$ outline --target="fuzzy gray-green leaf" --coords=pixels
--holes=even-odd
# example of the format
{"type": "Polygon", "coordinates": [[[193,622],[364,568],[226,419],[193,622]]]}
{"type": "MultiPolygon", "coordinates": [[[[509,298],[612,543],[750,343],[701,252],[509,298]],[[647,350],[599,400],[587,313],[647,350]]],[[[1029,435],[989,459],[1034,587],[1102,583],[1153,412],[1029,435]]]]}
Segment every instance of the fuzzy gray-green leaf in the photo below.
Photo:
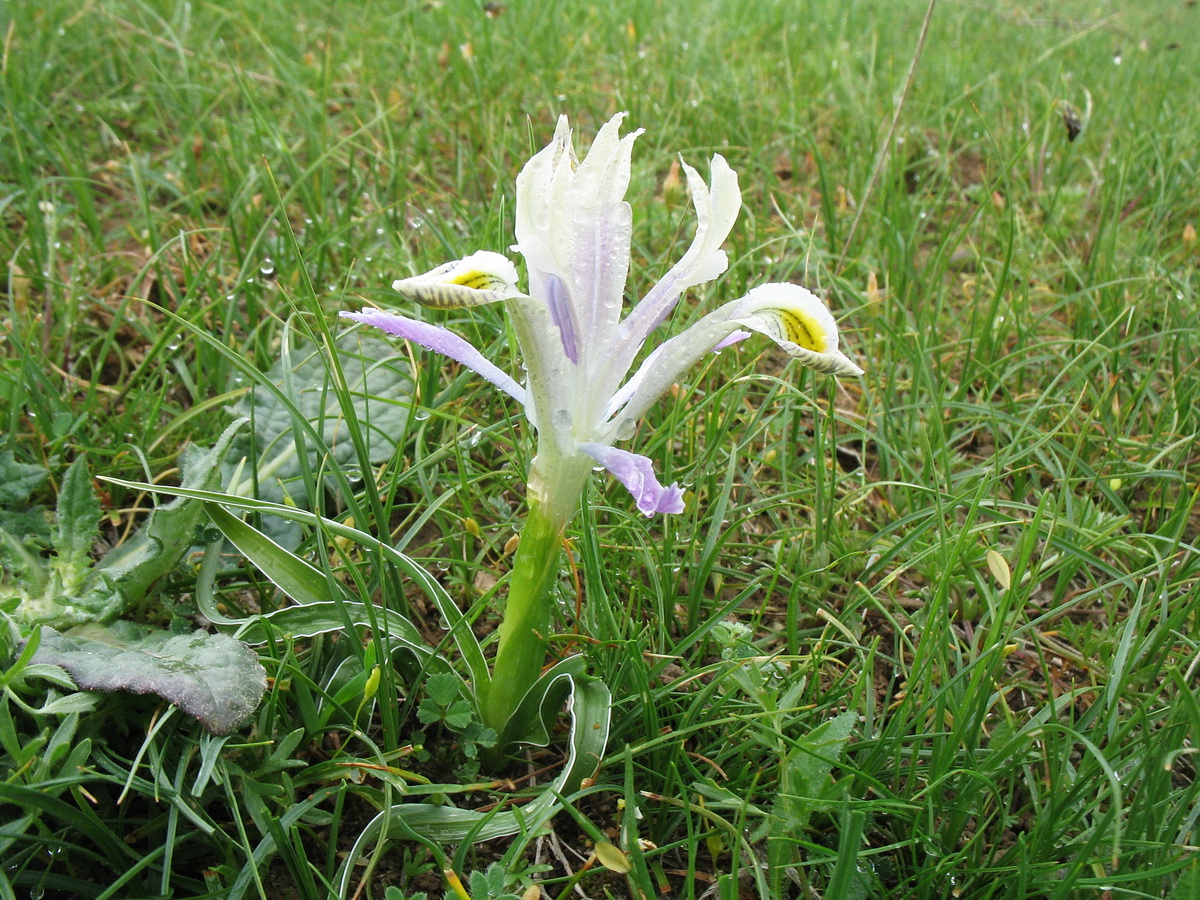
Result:
{"type": "Polygon", "coordinates": [[[10,450],[2,450],[0,454],[0,508],[6,507],[13,508],[26,503],[36,489],[48,476],[48,471],[41,466],[17,462],[10,450]]]}
{"type": "Polygon", "coordinates": [[[135,638],[94,624],[67,636],[47,627],[42,628],[41,643],[34,656],[34,663],[59,665],[70,674],[81,689],[93,691],[127,690],[137,693],[154,693],[173,703],[198,720],[213,734],[226,734],[238,728],[253,714],[266,688],[266,675],[255,654],[244,644],[228,636],[199,631],[183,636],[156,630],[135,638]]]}

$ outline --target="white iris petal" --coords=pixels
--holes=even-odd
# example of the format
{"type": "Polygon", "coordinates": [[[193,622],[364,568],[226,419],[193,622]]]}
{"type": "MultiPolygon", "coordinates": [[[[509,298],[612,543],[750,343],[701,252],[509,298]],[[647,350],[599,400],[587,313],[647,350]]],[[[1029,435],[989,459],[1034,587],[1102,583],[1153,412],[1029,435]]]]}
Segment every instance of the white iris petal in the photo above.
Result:
{"type": "Polygon", "coordinates": [[[687,289],[717,279],[730,265],[722,246],[742,205],[737,176],[721,155],[713,155],[707,184],[693,167],[683,164],[697,219],[694,238],[683,256],[622,321],[621,313],[630,260],[632,210],[624,198],[630,182],[632,147],[641,130],[621,136],[622,112],[603,125],[582,163],[575,159],[567,117],[560,117],[551,143],[528,161],[517,178],[514,249],[523,255],[528,273],[528,293],[518,290],[516,267],[503,255],[484,250],[392,286],[406,298],[437,309],[504,301],[528,370],[524,390],[461,339],[438,327],[368,310],[348,316],[404,336],[466,364],[521,401],[538,434],[538,449],[528,480],[531,496],[564,524],[574,511],[585,478],[598,460],[631,491],[644,514],[683,511],[682,490],[657,482],[649,459],[613,446],[632,435],[634,422],[688,369],[707,354],[755,332],[766,335],[801,363],[834,375],[858,375],[863,371],[840,351],[836,322],[823,302],[804,288],[790,284],[765,284],[714,311],[655,349],[626,382],[626,376],[649,335],[665,320],[687,289]]]}

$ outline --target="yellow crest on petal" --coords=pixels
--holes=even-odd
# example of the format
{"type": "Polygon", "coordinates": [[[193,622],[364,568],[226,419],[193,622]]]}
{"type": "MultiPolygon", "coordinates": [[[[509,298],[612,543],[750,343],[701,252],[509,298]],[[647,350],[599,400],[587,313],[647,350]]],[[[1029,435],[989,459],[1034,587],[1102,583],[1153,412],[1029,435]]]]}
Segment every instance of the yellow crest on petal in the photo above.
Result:
{"type": "Polygon", "coordinates": [[[779,317],[783,339],[815,353],[823,354],[836,351],[836,334],[831,342],[826,323],[806,311],[793,309],[777,309],[772,311],[779,317]]]}
{"type": "Polygon", "coordinates": [[[444,264],[422,275],[393,282],[393,289],[424,306],[443,309],[469,307],[502,300],[521,295],[516,287],[517,273],[511,262],[500,254],[489,251],[479,251],[463,259],[444,264]]]}
{"type": "Polygon", "coordinates": [[[824,373],[842,376],[862,374],[862,369],[838,350],[838,332],[836,322],[824,302],[806,289],[790,283],[769,283],[751,290],[740,303],[731,319],[744,327],[767,335],[801,363],[824,373]]]}

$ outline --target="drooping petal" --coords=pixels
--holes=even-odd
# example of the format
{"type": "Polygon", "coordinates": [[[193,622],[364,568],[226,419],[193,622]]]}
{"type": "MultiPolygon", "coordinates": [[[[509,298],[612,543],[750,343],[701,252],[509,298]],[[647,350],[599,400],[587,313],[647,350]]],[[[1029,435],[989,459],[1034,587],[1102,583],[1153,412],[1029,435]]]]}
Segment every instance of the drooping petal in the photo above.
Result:
{"type": "Polygon", "coordinates": [[[742,326],[769,336],[795,359],[823,373],[842,376],[863,374],[863,370],[838,350],[838,330],[834,318],[824,303],[805,288],[789,283],[768,283],[754,288],[743,298],[731,319],[742,326]]]}
{"type": "Polygon", "coordinates": [[[806,289],[790,283],[769,283],[755,288],[742,298],[729,302],[662,344],[648,357],[616,396],[626,402],[622,409],[610,404],[610,433],[616,434],[627,422],[636,421],[687,370],[710,352],[730,344],[732,338],[745,336],[743,328],[767,335],[795,359],[826,374],[859,376],[864,371],[839,351],[836,323],[822,301],[806,289]]]}
{"type": "Polygon", "coordinates": [[[600,463],[633,494],[639,511],[648,517],[658,513],[678,514],[684,511],[683,492],[676,482],[664,488],[656,478],[651,461],[646,457],[600,443],[589,442],[579,444],[579,449],[600,463]]]}
{"type": "Polygon", "coordinates": [[[444,264],[424,274],[395,281],[391,287],[403,296],[430,308],[464,308],[494,302],[522,295],[516,286],[518,276],[512,262],[501,254],[490,251],[478,251],[470,256],[444,264]]]}
{"type": "Polygon", "coordinates": [[[460,363],[478,374],[524,405],[526,401],[526,391],[509,376],[492,363],[467,341],[445,328],[396,314],[367,308],[359,312],[341,312],[340,316],[369,325],[411,341],[427,349],[441,354],[460,363]]]}

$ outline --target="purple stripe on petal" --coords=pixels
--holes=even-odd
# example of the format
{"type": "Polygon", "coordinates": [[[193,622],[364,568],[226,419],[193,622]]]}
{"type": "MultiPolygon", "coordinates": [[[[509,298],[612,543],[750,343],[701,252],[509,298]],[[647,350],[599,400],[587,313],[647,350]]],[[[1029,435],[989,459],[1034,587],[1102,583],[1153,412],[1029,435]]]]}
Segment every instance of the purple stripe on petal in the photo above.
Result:
{"type": "Polygon", "coordinates": [[[713,348],[714,352],[719,351],[733,344],[752,336],[751,332],[744,330],[738,330],[733,332],[716,344],[713,348]]]}
{"type": "Polygon", "coordinates": [[[481,376],[522,404],[526,404],[526,391],[509,376],[492,363],[467,341],[445,328],[392,313],[371,309],[365,309],[358,313],[341,312],[340,316],[378,328],[388,333],[411,341],[427,349],[441,354],[460,363],[481,376]]]}
{"type": "Polygon", "coordinates": [[[573,310],[568,290],[561,277],[549,273],[546,277],[547,303],[553,322],[559,329],[565,356],[574,364],[578,364],[578,350],[573,310]]]}
{"type": "Polygon", "coordinates": [[[633,494],[639,511],[648,517],[658,513],[678,514],[684,511],[683,492],[676,482],[664,488],[656,478],[651,461],[646,457],[610,446],[593,442],[586,442],[578,445],[580,450],[590,456],[603,466],[633,494]]]}

